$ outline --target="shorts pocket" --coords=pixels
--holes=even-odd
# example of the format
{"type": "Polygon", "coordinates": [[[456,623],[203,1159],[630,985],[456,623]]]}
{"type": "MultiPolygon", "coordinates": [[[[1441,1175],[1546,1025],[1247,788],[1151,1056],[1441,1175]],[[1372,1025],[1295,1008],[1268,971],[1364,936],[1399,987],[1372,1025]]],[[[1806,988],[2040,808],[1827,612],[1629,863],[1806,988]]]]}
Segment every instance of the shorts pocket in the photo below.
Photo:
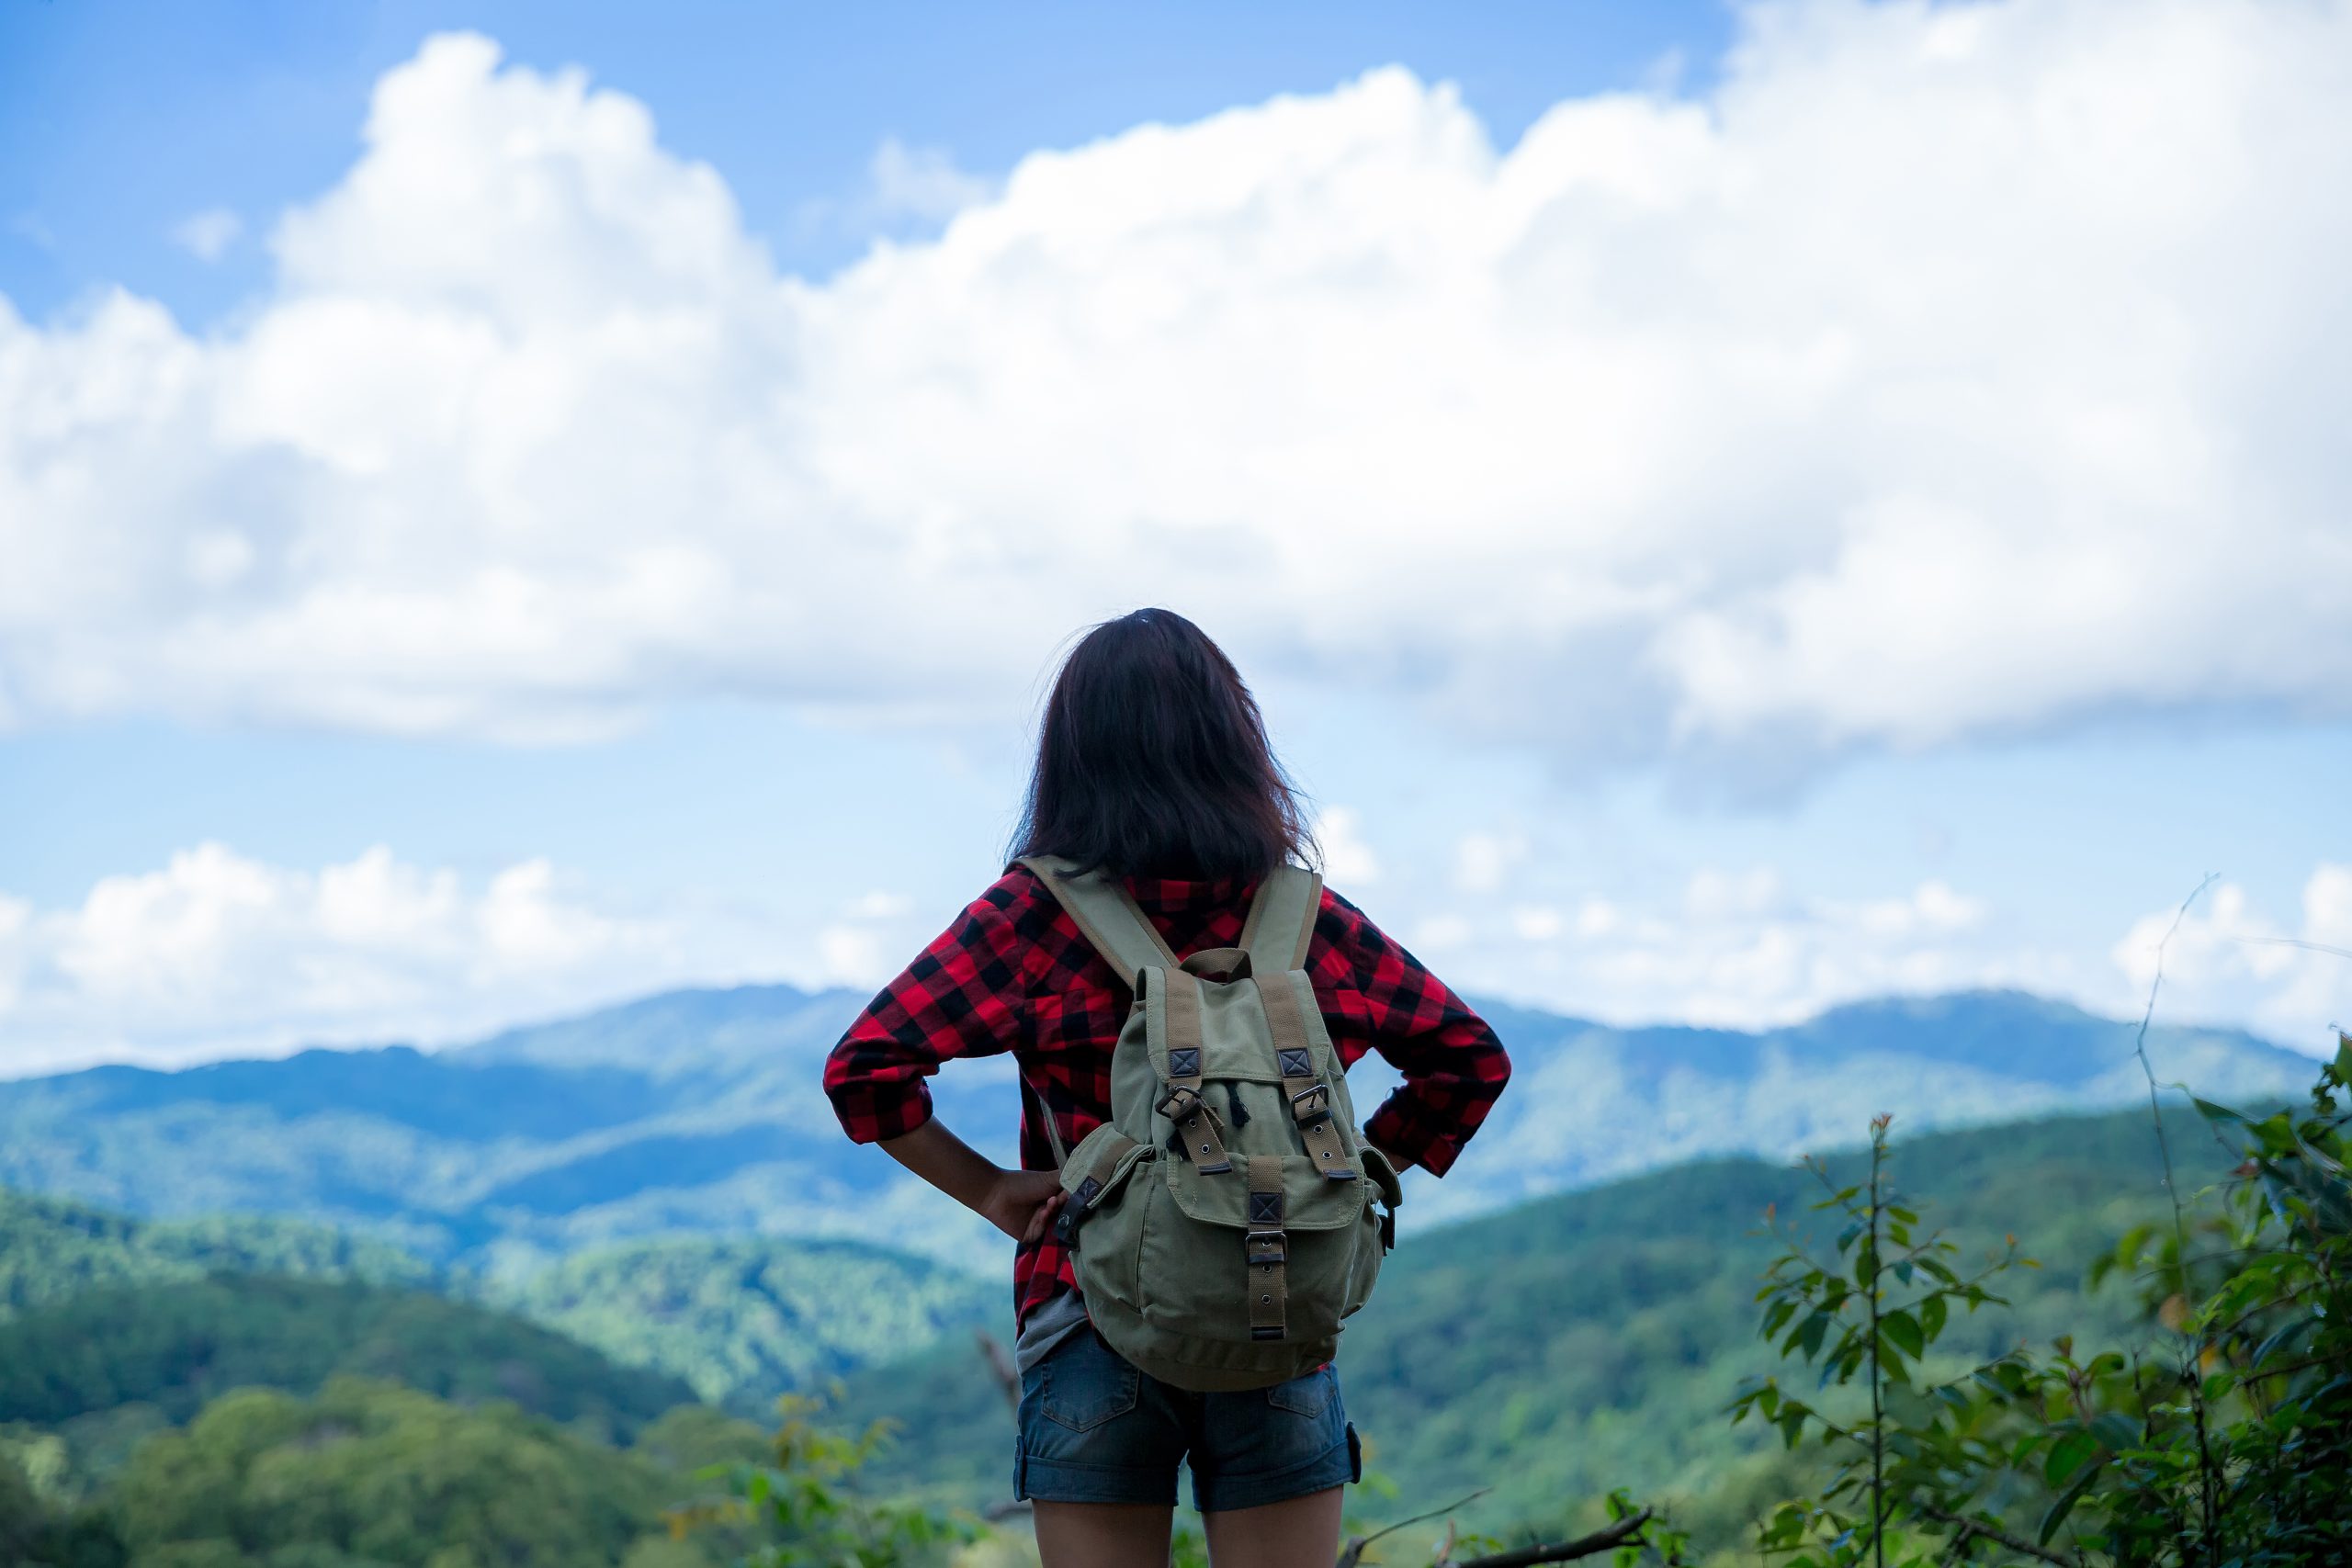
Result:
{"type": "Polygon", "coordinates": [[[1135,1409],[1138,1402],[1140,1374],[1136,1369],[1107,1347],[1094,1330],[1087,1327],[1070,1335],[1041,1365],[1041,1409],[1046,1418],[1073,1431],[1088,1431],[1135,1409]]]}
{"type": "Polygon", "coordinates": [[[1335,1390],[1336,1373],[1332,1368],[1327,1366],[1313,1372],[1272,1386],[1266,1390],[1267,1404],[1273,1408],[1309,1417],[1320,1416],[1328,1408],[1335,1390]]]}

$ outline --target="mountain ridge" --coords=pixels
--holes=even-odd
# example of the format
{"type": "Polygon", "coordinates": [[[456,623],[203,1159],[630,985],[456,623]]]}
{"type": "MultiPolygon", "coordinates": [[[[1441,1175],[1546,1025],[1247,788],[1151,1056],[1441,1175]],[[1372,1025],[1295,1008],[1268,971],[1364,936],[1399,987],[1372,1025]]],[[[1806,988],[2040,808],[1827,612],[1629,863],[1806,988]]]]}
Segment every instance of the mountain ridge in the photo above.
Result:
{"type": "MultiPolygon", "coordinates": [[[[983,1225],[915,1185],[889,1162],[842,1139],[819,1085],[823,1057],[865,998],[771,985],[675,990],[427,1053],[407,1046],[311,1052],[169,1071],[114,1066],[0,1083],[0,1183],[161,1215],[220,1210],[288,1213],[384,1235],[439,1264],[515,1275],[591,1246],[676,1233],[874,1236],[963,1268],[1001,1268],[1001,1243],[983,1225]]],[[[1880,1110],[1928,1128],[2114,1105],[2144,1092],[2126,1024],[2025,992],[1981,991],[1860,1000],[1793,1025],[1752,1032],[1674,1025],[1613,1026],[1503,1003],[1480,1003],[1517,1063],[1512,1087],[1446,1182],[1413,1176],[1415,1222],[1465,1215],[1705,1154],[1783,1156],[1836,1142],[1880,1110]]],[[[2309,1077],[2308,1059],[2241,1031],[2161,1024],[2149,1032],[2160,1076],[2240,1099],[2294,1093],[2309,1077]]],[[[994,1157],[1009,1162],[1019,1108],[1012,1063],[1002,1055],[956,1064],[931,1082],[941,1114],[994,1157]]],[[[1351,1074],[1367,1111],[1396,1077],[1370,1057],[1351,1074]]]]}

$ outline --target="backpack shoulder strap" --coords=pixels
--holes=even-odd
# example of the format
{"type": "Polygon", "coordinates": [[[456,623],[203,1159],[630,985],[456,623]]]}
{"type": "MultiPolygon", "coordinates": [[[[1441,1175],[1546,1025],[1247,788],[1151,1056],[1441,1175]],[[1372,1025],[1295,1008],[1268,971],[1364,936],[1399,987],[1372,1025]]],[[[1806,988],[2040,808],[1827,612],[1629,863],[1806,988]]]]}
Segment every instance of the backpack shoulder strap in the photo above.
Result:
{"type": "Polygon", "coordinates": [[[1068,863],[1047,856],[1031,856],[1017,862],[1036,874],[1089,942],[1126,985],[1132,986],[1138,972],[1148,968],[1179,968],[1179,961],[1123,886],[1099,872],[1073,874],[1068,863]]]}
{"type": "Polygon", "coordinates": [[[1251,905],[1238,945],[1250,954],[1253,973],[1273,973],[1303,968],[1321,905],[1322,875],[1285,863],[1275,867],[1261,882],[1251,905]]]}

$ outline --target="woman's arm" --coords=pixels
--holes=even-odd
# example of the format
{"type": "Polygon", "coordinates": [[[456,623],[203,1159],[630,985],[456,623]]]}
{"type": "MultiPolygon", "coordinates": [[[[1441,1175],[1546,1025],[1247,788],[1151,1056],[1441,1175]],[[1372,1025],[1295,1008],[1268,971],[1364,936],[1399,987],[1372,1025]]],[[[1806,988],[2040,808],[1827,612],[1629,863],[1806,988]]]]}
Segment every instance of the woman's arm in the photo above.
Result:
{"type": "Polygon", "coordinates": [[[1412,956],[1347,900],[1327,891],[1320,929],[1329,956],[1314,976],[1327,1008],[1399,1071],[1405,1082],[1364,1123],[1364,1136],[1400,1170],[1415,1164],[1441,1177],[1450,1168],[1501,1093],[1510,1076],[1510,1060],[1489,1025],[1412,956]]]}
{"type": "Polygon", "coordinates": [[[1008,912],[1016,886],[1006,877],[984,893],[874,998],[829,1055],[824,1087],[845,1133],[856,1143],[877,1144],[909,1169],[1017,1237],[1026,1232],[1057,1185],[1052,1174],[1001,1170],[946,1129],[934,1124],[927,1078],[950,1059],[999,1054],[1011,1048],[1019,1033],[1024,992],[1022,945],[1008,912]]]}
{"type": "Polygon", "coordinates": [[[1001,1231],[1024,1244],[1039,1241],[1063,1200],[1057,1173],[1001,1168],[972,1148],[934,1118],[910,1133],[880,1142],[881,1149],[931,1185],[986,1218],[1001,1231]]]}

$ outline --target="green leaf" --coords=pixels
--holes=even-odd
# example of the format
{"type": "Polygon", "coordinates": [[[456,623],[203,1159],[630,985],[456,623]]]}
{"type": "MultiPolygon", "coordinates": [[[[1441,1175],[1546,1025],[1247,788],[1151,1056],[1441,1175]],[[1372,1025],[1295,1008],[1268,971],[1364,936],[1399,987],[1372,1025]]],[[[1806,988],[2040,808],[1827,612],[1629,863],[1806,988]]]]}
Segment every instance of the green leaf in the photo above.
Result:
{"type": "Polygon", "coordinates": [[[2092,1418],[2091,1429],[2104,1447],[2111,1452],[2119,1452],[2136,1446],[2141,1438],[2141,1425],[2131,1416],[2120,1411],[2106,1411],[2092,1418]]]}
{"type": "Polygon", "coordinates": [[[2092,1465],[2084,1469],[2078,1476],[2058,1495],[2043,1516],[2038,1530],[2038,1544],[2046,1546],[2100,1472],[2102,1466],[2092,1465]]]}
{"type": "Polygon", "coordinates": [[[2100,1444],[2087,1429],[2076,1427],[2066,1430],[2058,1438],[2046,1457],[2043,1468],[2045,1480],[2054,1485],[2064,1481],[2097,1455],[2100,1444]]]}
{"type": "Polygon", "coordinates": [[[1906,1311],[1898,1310],[1881,1318],[1880,1328],[1883,1337],[1908,1356],[1916,1359],[1923,1355],[1926,1348],[1926,1337],[1918,1322],[1906,1311]]]}
{"type": "Polygon", "coordinates": [[[1871,1287],[1880,1269],[1880,1258],[1878,1247],[1873,1239],[1866,1237],[1855,1250],[1855,1260],[1850,1275],[1855,1285],[1865,1290],[1871,1287]]]}
{"type": "Polygon", "coordinates": [[[2192,1102],[2200,1114],[2211,1122],[2245,1123],[2249,1120],[2238,1111],[2196,1096],[2190,1095],[2192,1102]]]}
{"type": "Polygon", "coordinates": [[[2265,1339],[2252,1353],[2251,1361],[2257,1369],[2273,1355],[2322,1326],[2323,1320],[2311,1317],[2300,1317],[2292,1320],[2265,1339]]]}
{"type": "Polygon", "coordinates": [[[1920,1303],[1918,1310],[1925,1339],[1931,1342],[1939,1337],[1946,1325],[1949,1309],[1941,1294],[1931,1294],[1920,1303]]]}

